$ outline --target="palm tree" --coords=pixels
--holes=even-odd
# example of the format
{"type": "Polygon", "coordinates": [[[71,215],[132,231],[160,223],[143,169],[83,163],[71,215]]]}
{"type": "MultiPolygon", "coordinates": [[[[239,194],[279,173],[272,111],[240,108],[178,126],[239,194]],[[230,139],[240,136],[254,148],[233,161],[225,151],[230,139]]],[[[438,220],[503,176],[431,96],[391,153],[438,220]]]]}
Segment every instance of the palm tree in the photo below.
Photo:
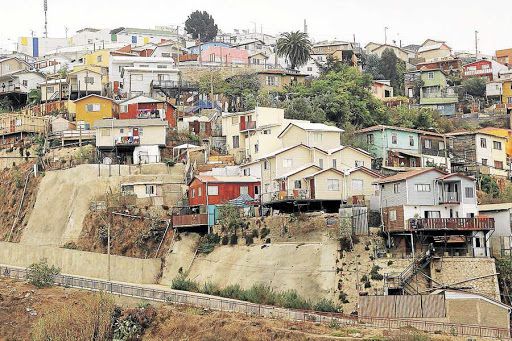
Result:
{"type": "Polygon", "coordinates": [[[295,32],[287,32],[282,34],[281,38],[277,41],[276,49],[278,56],[282,56],[286,57],[292,69],[294,69],[298,66],[306,64],[311,55],[312,44],[308,37],[307,33],[297,31],[295,32]]]}

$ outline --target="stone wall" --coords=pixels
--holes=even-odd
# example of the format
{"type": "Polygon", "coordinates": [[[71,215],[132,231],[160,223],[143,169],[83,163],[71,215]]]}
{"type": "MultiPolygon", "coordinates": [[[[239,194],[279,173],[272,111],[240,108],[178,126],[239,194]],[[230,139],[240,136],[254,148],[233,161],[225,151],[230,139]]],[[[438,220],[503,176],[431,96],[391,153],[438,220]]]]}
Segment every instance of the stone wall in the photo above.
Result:
{"type": "MultiPolygon", "coordinates": [[[[497,273],[494,259],[490,258],[468,258],[460,257],[446,258],[433,260],[431,264],[431,276],[434,281],[444,284],[453,284],[473,278],[497,273]]],[[[500,301],[500,294],[497,276],[492,276],[481,279],[461,283],[460,286],[471,287],[469,291],[483,295],[500,301]]]]}
{"type": "MultiPolygon", "coordinates": [[[[61,248],[49,246],[42,246],[26,245],[14,243],[0,242],[0,264],[21,267],[27,267],[35,263],[46,257],[49,264],[59,267],[62,273],[72,275],[108,280],[108,255],[96,253],[61,248]]],[[[157,283],[161,265],[161,259],[142,259],[119,256],[111,256],[111,280],[115,281],[145,284],[152,284],[157,283]]]]}

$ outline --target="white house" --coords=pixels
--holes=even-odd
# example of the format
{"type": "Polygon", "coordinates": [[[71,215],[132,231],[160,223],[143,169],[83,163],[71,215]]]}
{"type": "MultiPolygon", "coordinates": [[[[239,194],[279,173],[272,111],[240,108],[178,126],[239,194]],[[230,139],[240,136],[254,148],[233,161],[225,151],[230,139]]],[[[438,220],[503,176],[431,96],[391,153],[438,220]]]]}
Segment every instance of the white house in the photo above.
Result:
{"type": "Polygon", "coordinates": [[[122,89],[121,94],[130,97],[138,95],[146,95],[152,97],[161,96],[163,95],[153,91],[154,82],[160,82],[158,83],[169,81],[178,82],[179,78],[179,70],[175,68],[172,58],[147,57],[139,57],[147,60],[138,60],[134,62],[132,66],[124,66],[121,72],[121,80],[122,89]]]}

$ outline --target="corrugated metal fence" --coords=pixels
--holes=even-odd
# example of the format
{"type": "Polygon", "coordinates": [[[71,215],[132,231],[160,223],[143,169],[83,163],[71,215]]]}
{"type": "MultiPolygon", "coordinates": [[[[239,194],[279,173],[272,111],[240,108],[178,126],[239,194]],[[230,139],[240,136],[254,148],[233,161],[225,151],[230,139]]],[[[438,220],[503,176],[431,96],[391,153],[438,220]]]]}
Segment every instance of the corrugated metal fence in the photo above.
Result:
{"type": "MultiPolygon", "coordinates": [[[[325,313],[313,311],[304,311],[274,307],[195,293],[189,293],[171,289],[165,290],[153,289],[149,287],[110,282],[67,275],[57,275],[54,281],[56,285],[95,291],[103,291],[115,294],[162,302],[167,302],[175,304],[182,304],[207,308],[214,310],[240,313],[260,317],[329,324],[346,325],[356,325],[387,329],[399,329],[406,326],[412,326],[419,330],[430,332],[438,332],[455,335],[482,336],[504,340],[510,338],[510,330],[497,328],[472,325],[464,325],[448,323],[394,318],[352,316],[336,313],[325,313]]],[[[0,276],[23,280],[26,276],[26,269],[0,265],[0,276]]]]}
{"type": "Polygon", "coordinates": [[[405,296],[359,296],[359,314],[362,316],[367,316],[389,318],[444,318],[446,315],[444,295],[409,295],[405,296]]]}

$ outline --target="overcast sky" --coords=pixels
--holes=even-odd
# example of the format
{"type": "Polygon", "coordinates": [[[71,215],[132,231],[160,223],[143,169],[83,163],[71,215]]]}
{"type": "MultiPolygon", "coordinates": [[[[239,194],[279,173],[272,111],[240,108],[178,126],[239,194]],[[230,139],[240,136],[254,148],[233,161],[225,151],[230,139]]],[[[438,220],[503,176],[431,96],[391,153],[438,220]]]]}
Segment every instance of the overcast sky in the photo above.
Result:
{"type": "MultiPolygon", "coordinates": [[[[220,29],[229,32],[234,28],[251,29],[263,27],[264,32],[274,34],[279,32],[303,29],[303,19],[307,20],[309,33],[316,41],[327,39],[352,40],[354,34],[363,47],[368,41],[384,42],[384,27],[389,27],[388,41],[396,40],[404,45],[412,43],[420,44],[427,38],[446,40],[454,50],[475,50],[474,31],[479,30],[479,52],[492,54],[496,49],[512,47],[512,36],[511,32],[512,16],[510,0],[489,0],[485,2],[470,0],[432,0],[426,1],[404,0],[318,0],[314,1],[296,0],[261,0],[257,1],[231,0],[200,1],[196,0],[122,0],[118,1],[104,0],[48,0],[49,37],[65,37],[65,25],[71,34],[84,27],[113,28],[121,26],[147,28],[152,28],[156,25],[182,25],[190,12],[197,9],[206,10],[212,14],[220,29]]],[[[14,47],[8,39],[16,40],[20,36],[29,36],[32,29],[36,35],[42,35],[44,31],[43,0],[0,0],[3,6],[0,12],[0,47],[14,47]]]]}

